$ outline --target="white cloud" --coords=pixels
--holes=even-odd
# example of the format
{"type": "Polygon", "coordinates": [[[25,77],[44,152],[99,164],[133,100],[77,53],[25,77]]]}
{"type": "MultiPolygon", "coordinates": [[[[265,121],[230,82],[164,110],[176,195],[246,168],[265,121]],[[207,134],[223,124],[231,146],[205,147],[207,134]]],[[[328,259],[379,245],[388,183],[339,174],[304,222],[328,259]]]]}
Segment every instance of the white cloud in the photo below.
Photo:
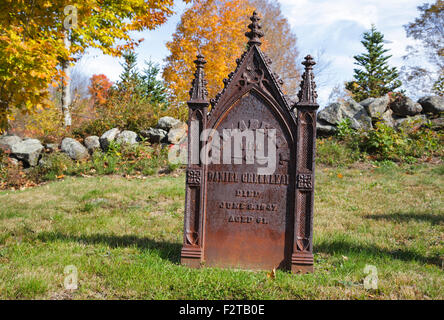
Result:
{"type": "Polygon", "coordinates": [[[337,83],[341,83],[351,79],[355,68],[353,56],[362,53],[364,49],[360,42],[362,38],[362,33],[369,29],[371,24],[375,24],[378,30],[383,33],[387,41],[386,48],[391,49],[389,53],[393,56],[389,63],[394,66],[400,67],[402,63],[402,56],[406,54],[405,49],[408,44],[414,43],[412,39],[407,39],[403,26],[412,21],[419,15],[416,7],[428,1],[422,0],[333,0],[278,0],[282,6],[284,14],[287,18],[293,30],[298,37],[298,45],[302,55],[315,52],[321,48],[325,51],[324,55],[332,61],[329,73],[336,75],[330,78],[327,88],[319,88],[322,93],[319,98],[321,105],[326,103],[327,92],[337,83]]]}

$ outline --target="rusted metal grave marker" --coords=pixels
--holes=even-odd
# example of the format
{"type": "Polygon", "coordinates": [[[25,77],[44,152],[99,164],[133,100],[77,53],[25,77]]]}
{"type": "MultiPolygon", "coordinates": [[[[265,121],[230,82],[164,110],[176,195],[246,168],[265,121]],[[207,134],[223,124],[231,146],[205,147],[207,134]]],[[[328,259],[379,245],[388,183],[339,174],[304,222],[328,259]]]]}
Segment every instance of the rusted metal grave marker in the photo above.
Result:
{"type": "Polygon", "coordinates": [[[305,67],[297,103],[290,105],[282,93],[279,77],[270,70],[271,61],[260,49],[262,33],[258,15],[254,12],[246,35],[249,39],[247,49],[237,61],[237,68],[224,82],[225,88],[213,99],[208,102],[204,72],[205,59],[201,54],[197,55],[195,78],[190,92],[189,111],[188,156],[183,247],[181,253],[181,263],[193,267],[208,266],[270,270],[274,268],[289,269],[294,273],[313,272],[312,234],[313,223],[314,169],[317,98],[312,70],[315,61],[308,55],[303,63],[305,67]],[[210,102],[213,108],[208,113],[210,102]]]}

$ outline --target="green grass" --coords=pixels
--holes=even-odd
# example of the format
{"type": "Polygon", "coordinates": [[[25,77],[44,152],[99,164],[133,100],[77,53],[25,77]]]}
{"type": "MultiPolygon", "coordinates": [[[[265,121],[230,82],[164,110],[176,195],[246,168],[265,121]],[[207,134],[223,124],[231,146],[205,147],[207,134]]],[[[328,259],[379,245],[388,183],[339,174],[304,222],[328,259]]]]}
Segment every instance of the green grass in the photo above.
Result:
{"type": "Polygon", "coordinates": [[[294,275],[284,271],[277,271],[275,280],[267,277],[267,271],[255,272],[212,268],[192,269],[180,265],[180,253],[182,238],[184,194],[184,175],[155,176],[145,179],[126,179],[116,176],[84,178],[70,178],[23,191],[0,191],[0,299],[260,299],[444,299],[444,276],[442,266],[444,254],[444,185],[443,166],[414,165],[401,167],[385,164],[358,168],[340,169],[319,166],[317,172],[314,227],[315,273],[306,275],[294,275]],[[368,290],[363,287],[365,265],[374,265],[378,272],[378,290],[368,290]],[[78,289],[73,291],[64,289],[65,267],[75,265],[78,273],[78,289]]]}

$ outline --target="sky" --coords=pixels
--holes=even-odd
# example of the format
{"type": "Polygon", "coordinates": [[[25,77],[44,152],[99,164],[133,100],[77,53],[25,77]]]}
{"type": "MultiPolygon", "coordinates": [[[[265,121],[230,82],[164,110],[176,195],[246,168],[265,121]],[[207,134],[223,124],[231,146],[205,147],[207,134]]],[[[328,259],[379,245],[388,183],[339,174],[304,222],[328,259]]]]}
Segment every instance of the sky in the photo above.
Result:
{"type": "MultiPolygon", "coordinates": [[[[436,1],[420,0],[279,0],[283,14],[288,20],[292,30],[298,38],[297,43],[300,53],[300,62],[306,54],[310,54],[320,61],[321,65],[329,65],[317,78],[318,86],[319,102],[322,108],[327,102],[332,88],[337,84],[341,84],[352,79],[355,66],[353,56],[364,52],[364,48],[361,43],[363,33],[369,30],[372,24],[376,25],[377,30],[383,33],[386,41],[385,45],[392,57],[389,61],[390,65],[400,68],[403,63],[402,57],[406,54],[407,45],[415,44],[414,40],[407,38],[403,25],[413,21],[419,14],[417,6],[427,3],[432,3],[436,1]]],[[[138,68],[143,69],[145,60],[151,60],[163,66],[165,57],[169,54],[165,44],[170,41],[182,14],[188,6],[176,0],[175,14],[164,25],[153,31],[138,32],[133,34],[135,39],[143,38],[145,39],[136,50],[138,57],[138,68]]],[[[103,73],[113,81],[117,80],[122,68],[120,64],[121,59],[105,56],[96,50],[90,50],[86,56],[81,60],[77,68],[88,75],[103,73]]]]}

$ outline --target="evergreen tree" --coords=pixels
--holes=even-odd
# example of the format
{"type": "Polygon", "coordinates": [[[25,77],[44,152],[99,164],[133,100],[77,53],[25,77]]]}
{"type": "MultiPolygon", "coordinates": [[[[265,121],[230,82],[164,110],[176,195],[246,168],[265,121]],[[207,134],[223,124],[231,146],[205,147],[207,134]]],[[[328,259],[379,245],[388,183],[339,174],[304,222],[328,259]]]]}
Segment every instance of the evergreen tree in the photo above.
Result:
{"type": "Polygon", "coordinates": [[[383,44],[384,38],[383,34],[377,31],[373,24],[370,32],[365,33],[361,42],[368,51],[360,55],[354,56],[355,64],[361,67],[360,69],[354,69],[354,81],[346,82],[346,89],[350,91],[353,98],[358,102],[370,97],[379,97],[393,91],[403,84],[398,80],[399,74],[395,67],[389,67],[387,60],[391,58],[391,55],[383,55],[390,50],[384,49],[383,44]]]}
{"type": "Polygon", "coordinates": [[[158,80],[157,77],[160,71],[160,66],[150,61],[145,61],[146,67],[141,74],[137,68],[137,54],[132,51],[128,51],[123,54],[124,59],[124,63],[122,63],[123,71],[120,75],[120,79],[117,84],[116,88],[118,92],[131,96],[138,99],[144,100],[150,103],[158,103],[162,104],[166,107],[168,104],[167,91],[162,81],[158,80]]]}
{"type": "Polygon", "coordinates": [[[168,106],[168,98],[166,89],[163,82],[157,79],[160,69],[159,65],[154,63],[151,61],[145,61],[146,67],[143,71],[143,75],[141,77],[142,82],[141,85],[141,91],[143,96],[147,98],[154,103],[162,103],[168,106]]]}
{"type": "Polygon", "coordinates": [[[127,51],[123,53],[124,62],[120,65],[123,67],[123,71],[120,75],[120,81],[118,81],[117,86],[118,91],[122,92],[126,92],[132,94],[137,88],[140,84],[141,80],[136,66],[137,62],[137,54],[133,51],[127,51]]]}

